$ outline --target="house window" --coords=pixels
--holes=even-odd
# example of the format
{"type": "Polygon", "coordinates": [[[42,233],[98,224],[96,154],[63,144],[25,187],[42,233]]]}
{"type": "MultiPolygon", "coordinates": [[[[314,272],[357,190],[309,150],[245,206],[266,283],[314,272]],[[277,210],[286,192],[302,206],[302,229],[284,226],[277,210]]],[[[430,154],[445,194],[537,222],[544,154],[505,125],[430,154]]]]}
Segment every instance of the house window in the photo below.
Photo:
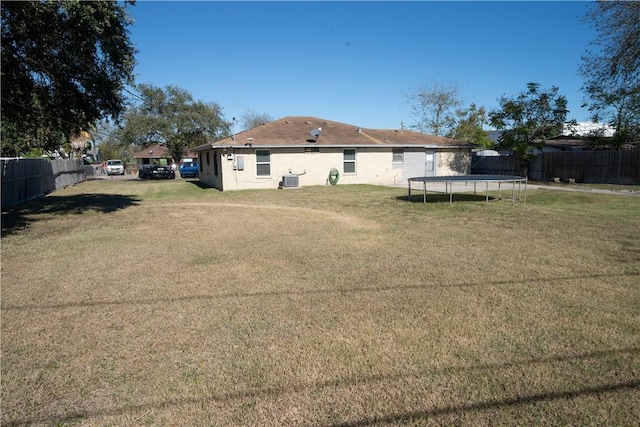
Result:
{"type": "Polygon", "coordinates": [[[256,164],[257,176],[271,176],[270,165],[270,150],[256,150],[256,164]]]}
{"type": "Polygon", "coordinates": [[[207,151],[206,156],[206,160],[208,167],[210,164],[210,152],[207,151]]]}
{"type": "Polygon", "coordinates": [[[356,172],[356,149],[345,149],[343,152],[343,173],[347,174],[356,172]]]}
{"type": "Polygon", "coordinates": [[[430,172],[434,171],[435,155],[434,153],[426,153],[425,166],[425,171],[430,172]]]}
{"type": "Polygon", "coordinates": [[[213,161],[214,175],[217,176],[218,176],[219,173],[218,168],[219,168],[218,161],[218,157],[217,152],[214,151],[213,154],[213,161]]]}
{"type": "Polygon", "coordinates": [[[199,153],[199,171],[202,172],[203,172],[203,168],[202,153],[199,153]]]}
{"type": "Polygon", "coordinates": [[[393,152],[393,158],[392,163],[395,164],[403,164],[404,162],[404,151],[400,149],[394,149],[393,152]]]}

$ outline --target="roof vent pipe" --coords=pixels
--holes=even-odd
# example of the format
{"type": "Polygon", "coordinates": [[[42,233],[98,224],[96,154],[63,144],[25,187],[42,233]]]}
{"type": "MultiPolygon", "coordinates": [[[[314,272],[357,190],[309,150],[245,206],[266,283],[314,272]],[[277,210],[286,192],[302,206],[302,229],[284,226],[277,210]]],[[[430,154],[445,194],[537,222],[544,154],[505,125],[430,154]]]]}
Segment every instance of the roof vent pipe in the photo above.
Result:
{"type": "Polygon", "coordinates": [[[234,116],[232,119],[232,139],[235,143],[235,129],[236,119],[234,116]]]}

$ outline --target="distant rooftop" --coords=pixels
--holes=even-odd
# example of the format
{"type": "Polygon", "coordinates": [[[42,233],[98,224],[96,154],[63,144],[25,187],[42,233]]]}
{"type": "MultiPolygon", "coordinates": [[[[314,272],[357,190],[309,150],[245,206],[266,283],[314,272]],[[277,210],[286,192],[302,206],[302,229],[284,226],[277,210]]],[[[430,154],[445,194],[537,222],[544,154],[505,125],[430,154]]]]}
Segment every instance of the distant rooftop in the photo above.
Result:
{"type": "MultiPolygon", "coordinates": [[[[574,126],[569,123],[564,123],[562,133],[558,136],[571,137],[579,137],[588,136],[592,133],[594,133],[599,130],[603,130],[603,137],[612,137],[614,133],[614,128],[606,123],[583,122],[577,122],[574,126]]],[[[497,130],[491,130],[487,132],[487,137],[498,144],[499,138],[503,131],[497,130]]]]}
{"type": "Polygon", "coordinates": [[[608,137],[612,137],[614,133],[614,128],[607,124],[602,123],[586,122],[577,122],[576,126],[568,123],[565,123],[563,127],[562,136],[587,136],[600,130],[604,131],[603,136],[608,137]]]}

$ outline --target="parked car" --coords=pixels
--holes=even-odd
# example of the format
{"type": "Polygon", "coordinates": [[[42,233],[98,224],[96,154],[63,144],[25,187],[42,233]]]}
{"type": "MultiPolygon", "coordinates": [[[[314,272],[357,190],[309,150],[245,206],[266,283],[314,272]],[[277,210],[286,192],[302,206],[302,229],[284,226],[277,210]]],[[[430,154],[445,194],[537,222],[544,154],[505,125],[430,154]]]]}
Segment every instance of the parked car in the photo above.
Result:
{"type": "Polygon", "coordinates": [[[171,166],[159,165],[142,165],[138,171],[138,177],[141,179],[175,179],[175,172],[171,166]]]}
{"type": "Polygon", "coordinates": [[[197,178],[199,175],[199,167],[198,162],[194,161],[185,161],[180,164],[179,170],[181,178],[197,178]]]}
{"type": "Polygon", "coordinates": [[[125,169],[124,165],[122,161],[117,159],[110,159],[112,160],[107,160],[106,165],[107,174],[109,175],[113,175],[117,174],[120,175],[124,175],[125,173],[125,169]]]}

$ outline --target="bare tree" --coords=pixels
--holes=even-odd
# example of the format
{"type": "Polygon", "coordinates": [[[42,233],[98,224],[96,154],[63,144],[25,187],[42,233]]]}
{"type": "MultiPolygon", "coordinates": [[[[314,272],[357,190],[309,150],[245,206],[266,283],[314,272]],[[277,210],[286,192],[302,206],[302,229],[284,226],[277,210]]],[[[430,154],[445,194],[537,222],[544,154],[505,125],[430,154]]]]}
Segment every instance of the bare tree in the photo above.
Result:
{"type": "Polygon", "coordinates": [[[269,114],[265,113],[258,113],[252,109],[248,109],[242,117],[242,128],[245,130],[253,128],[264,124],[270,122],[274,120],[269,114]]]}
{"type": "Polygon", "coordinates": [[[595,120],[605,120],[615,128],[614,145],[619,146],[627,143],[640,142],[640,2],[599,1],[592,4],[584,20],[592,25],[597,30],[597,36],[591,45],[595,47],[583,56],[580,72],[585,79],[583,90],[587,96],[586,105],[595,120]]]}
{"type": "Polygon", "coordinates": [[[440,136],[446,135],[452,132],[456,122],[456,117],[455,110],[462,102],[458,87],[452,84],[446,84],[437,82],[427,85],[418,87],[409,94],[409,101],[412,107],[412,115],[416,121],[410,127],[424,133],[429,133],[440,136]]]}

